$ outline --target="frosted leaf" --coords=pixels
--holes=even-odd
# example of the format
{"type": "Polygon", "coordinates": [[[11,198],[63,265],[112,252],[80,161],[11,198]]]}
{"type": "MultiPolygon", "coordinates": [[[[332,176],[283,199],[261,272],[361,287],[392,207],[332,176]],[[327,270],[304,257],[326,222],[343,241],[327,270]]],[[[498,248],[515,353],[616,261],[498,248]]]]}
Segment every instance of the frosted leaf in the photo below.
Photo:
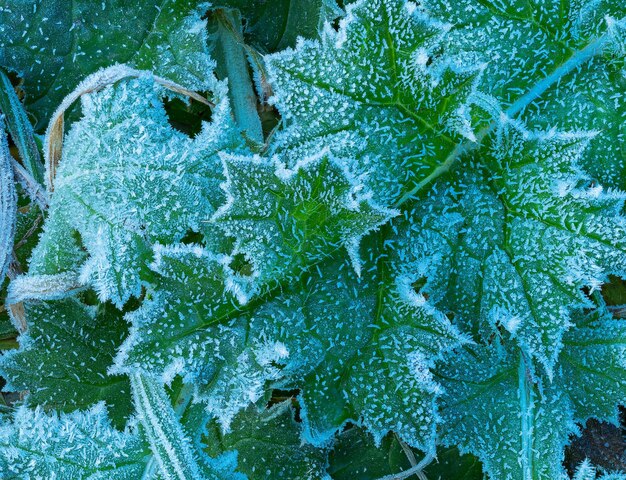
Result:
{"type": "MultiPolygon", "coordinates": [[[[287,293],[261,306],[251,304],[240,306],[235,296],[225,291],[223,258],[210,254],[198,246],[159,247],[154,267],[162,279],[148,293],[149,298],[140,309],[128,316],[132,323],[131,334],[120,350],[114,371],[148,370],[160,374],[163,380],[170,381],[177,373],[196,386],[195,399],[205,404],[208,411],[227,432],[237,412],[262,397],[268,384],[303,389],[302,400],[305,438],[316,444],[324,444],[347,420],[362,421],[379,440],[390,430],[396,431],[415,446],[432,446],[437,417],[434,402],[441,392],[429,371],[435,359],[463,340],[447,319],[424,300],[418,302],[404,293],[405,286],[393,283],[377,285],[375,258],[368,258],[366,277],[359,280],[348,261],[334,260],[308,274],[300,281],[305,288],[302,294],[287,293]],[[378,295],[386,301],[379,312],[375,306],[378,295]],[[336,380],[338,370],[343,372],[341,383],[336,380]],[[370,384],[369,378],[379,379],[370,384]]],[[[270,292],[270,298],[279,292],[270,292]]]]}
{"type": "Polygon", "coordinates": [[[432,448],[438,416],[435,403],[442,391],[430,371],[434,361],[465,340],[442,314],[434,309],[424,297],[419,301],[408,295],[397,265],[388,260],[389,252],[381,252],[377,247],[369,249],[362,278],[358,278],[346,260],[336,258],[306,275],[301,281],[302,293],[281,296],[259,309],[253,316],[250,330],[252,335],[280,340],[291,353],[282,370],[284,378],[276,383],[284,389],[299,388],[302,392],[299,398],[304,429],[303,439],[316,445],[325,445],[346,422],[360,423],[367,427],[378,444],[388,431],[394,431],[407,442],[425,450],[432,448]]]}
{"type": "Polygon", "coordinates": [[[564,446],[568,443],[568,436],[579,431],[573,420],[571,401],[556,385],[547,383],[540,392],[533,382],[532,373],[520,356],[490,346],[470,348],[458,355],[448,357],[450,361],[437,372],[445,390],[441,407],[442,423],[442,442],[447,445],[457,445],[462,453],[470,452],[478,456],[488,477],[503,480],[535,479],[540,480],[555,480],[565,476],[562,464],[564,446]]]}
{"type": "Polygon", "coordinates": [[[0,114],[0,283],[3,282],[10,262],[13,254],[13,246],[16,226],[17,204],[17,194],[15,185],[11,154],[10,154],[5,130],[4,117],[0,114]]]}
{"type": "Polygon", "coordinates": [[[141,477],[149,451],[134,431],[126,429],[123,433],[111,427],[104,404],[100,403],[85,411],[76,411],[70,414],[45,414],[42,408],[30,409],[23,406],[16,408],[11,421],[7,419],[0,421],[0,471],[9,478],[31,479],[86,480],[135,480],[141,477]]]}
{"type": "Polygon", "coordinates": [[[0,68],[0,114],[4,114],[7,128],[11,135],[11,137],[19,152],[22,162],[27,170],[32,176],[36,184],[43,185],[43,166],[37,145],[34,136],[33,128],[29,120],[26,112],[11,82],[4,69],[0,68]]]}
{"type": "Polygon", "coordinates": [[[52,275],[21,275],[14,278],[9,285],[6,301],[7,304],[13,304],[29,300],[58,300],[75,294],[86,288],[79,280],[77,275],[71,272],[66,272],[52,275]]]}
{"type": "Polygon", "coordinates": [[[206,3],[198,1],[174,0],[154,1],[134,0],[125,4],[123,9],[114,1],[93,2],[84,0],[60,3],[56,0],[29,0],[21,2],[11,0],[3,3],[0,13],[0,65],[17,72],[24,81],[27,108],[38,115],[38,128],[43,127],[54,109],[84,76],[115,63],[126,63],[138,68],[150,70],[192,89],[213,90],[215,81],[212,75],[214,64],[208,54],[205,21],[201,18],[207,7],[206,3]]]}
{"type": "Polygon", "coordinates": [[[547,129],[555,127],[562,130],[598,129],[598,134],[590,144],[589,153],[581,162],[587,171],[608,187],[625,188],[626,157],[624,147],[626,140],[626,125],[623,120],[626,115],[626,77],[624,73],[624,53],[618,53],[619,37],[614,36],[626,17],[626,4],[620,1],[604,0],[578,0],[562,4],[558,2],[542,1],[523,2],[512,0],[493,2],[477,2],[473,0],[426,0],[422,3],[429,14],[455,24],[455,28],[446,37],[446,47],[450,53],[469,49],[482,52],[481,60],[487,62],[479,87],[483,91],[496,97],[512,115],[521,114],[519,118],[536,127],[547,129]]]}
{"type": "Polygon", "coordinates": [[[577,468],[575,473],[572,480],[596,480],[596,471],[588,459],[585,459],[577,468]]]}
{"type": "Polygon", "coordinates": [[[326,144],[336,157],[350,159],[358,174],[365,174],[365,185],[372,190],[375,200],[387,206],[419,184],[439,175],[446,167],[443,162],[463,138],[474,139],[469,119],[469,97],[483,68],[474,55],[466,53],[450,56],[440,54],[442,41],[451,26],[433,20],[422,13],[420,9],[410,9],[404,0],[367,0],[348,5],[346,17],[342,21],[338,32],[326,27],[320,42],[302,40],[295,48],[269,56],[267,62],[274,93],[273,101],[280,112],[287,128],[276,136],[273,149],[281,152],[288,166],[292,166],[301,158],[318,152],[326,144]]]}
{"type": "Polygon", "coordinates": [[[577,311],[573,317],[574,327],[565,335],[557,369],[552,380],[536,375],[521,354],[507,352],[497,346],[471,347],[458,356],[449,356],[437,374],[445,389],[442,407],[443,443],[459,445],[462,451],[471,452],[479,456],[490,478],[506,479],[533,478],[539,480],[552,480],[556,478],[567,478],[562,466],[563,448],[569,442],[568,435],[580,433],[576,424],[583,424],[592,416],[601,420],[617,422],[618,406],[626,400],[626,378],[624,367],[626,355],[626,326],[623,321],[614,320],[601,308],[587,313],[577,311]]]}
{"type": "Polygon", "coordinates": [[[239,470],[246,474],[250,480],[261,480],[279,478],[294,480],[331,480],[326,471],[328,449],[320,449],[302,443],[300,436],[300,425],[295,421],[290,401],[286,401],[261,411],[256,405],[252,405],[247,409],[236,416],[230,433],[224,434],[216,422],[209,425],[207,439],[208,454],[215,455],[233,449],[237,449],[239,470]]]}
{"type": "Polygon", "coordinates": [[[443,278],[435,295],[438,308],[456,313],[455,321],[467,331],[487,339],[501,327],[510,333],[528,357],[538,361],[548,372],[552,371],[562,346],[562,337],[570,326],[569,313],[573,307],[591,304],[580,288],[599,289],[609,273],[622,275],[626,266],[626,222],[620,214],[624,193],[602,189],[581,171],[578,164],[592,136],[583,133],[529,132],[518,123],[504,118],[495,135],[481,151],[465,161],[458,179],[447,185],[442,182],[422,205],[414,210],[412,216],[417,231],[430,228],[432,222],[456,224],[456,230],[434,237],[433,242],[447,241],[452,244],[453,261],[440,274],[443,278]]]}
{"type": "Polygon", "coordinates": [[[78,409],[84,409],[105,400],[112,421],[119,427],[124,425],[131,412],[130,389],[127,378],[122,376],[107,376],[107,369],[112,364],[115,351],[125,337],[128,328],[121,315],[111,305],[92,308],[71,299],[62,301],[27,303],[25,312],[29,327],[18,339],[21,348],[5,352],[0,358],[0,373],[7,383],[2,390],[9,392],[28,391],[27,401],[29,405],[41,405],[47,410],[53,409],[69,412],[78,409]]]}
{"type": "Polygon", "coordinates": [[[149,32],[131,59],[124,61],[137,68],[148,70],[182,85],[191,90],[203,91],[210,90],[217,99],[225,94],[224,86],[218,83],[212,73],[216,64],[210,57],[207,46],[206,19],[203,18],[210,3],[199,0],[166,0],[154,6],[159,11],[149,32]]]}
{"type": "MultiPolygon", "coordinates": [[[[356,271],[360,272],[359,245],[362,237],[396,215],[396,211],[380,207],[372,201],[370,193],[347,172],[341,161],[325,151],[317,155],[301,160],[291,170],[276,158],[269,161],[258,157],[239,157],[222,154],[227,182],[223,185],[228,201],[214,214],[213,221],[228,236],[236,239],[233,255],[243,254],[253,267],[251,275],[255,281],[262,284],[276,278],[282,278],[297,274],[302,267],[318,262],[340,245],[346,248],[356,271]]],[[[248,295],[242,294],[242,300],[246,301],[248,295]]]]}
{"type": "Polygon", "coordinates": [[[203,223],[223,201],[223,195],[218,187],[222,177],[217,151],[227,148],[237,151],[241,142],[231,118],[227,100],[220,101],[214,112],[213,122],[204,124],[201,132],[192,139],[170,127],[160,98],[161,92],[150,77],[125,81],[96,93],[83,96],[83,119],[73,125],[66,137],[62,158],[58,168],[50,211],[40,243],[34,252],[30,267],[30,274],[54,274],[68,270],[78,273],[82,282],[92,284],[102,300],[110,299],[119,306],[126,302],[131,295],[138,296],[150,263],[152,243],[166,243],[180,240],[188,230],[202,231],[203,223]],[[77,236],[87,250],[88,259],[79,251],[77,236]]]}
{"type": "Polygon", "coordinates": [[[564,348],[559,358],[558,381],[571,398],[576,422],[583,424],[591,417],[615,424],[619,423],[617,406],[623,404],[626,398],[626,378],[624,371],[626,364],[626,326],[622,320],[612,318],[611,314],[601,308],[586,314],[574,313],[575,327],[564,336],[564,348]]]}
{"type": "Polygon", "coordinates": [[[132,325],[129,337],[122,345],[112,372],[148,371],[168,383],[178,374],[183,375],[185,382],[196,386],[195,399],[203,402],[208,413],[218,419],[224,429],[228,429],[232,419],[239,410],[258,400],[263,394],[267,382],[280,377],[280,370],[277,366],[290,354],[280,342],[249,336],[247,324],[235,295],[225,291],[225,274],[222,257],[211,254],[200,246],[158,247],[154,269],[161,278],[148,293],[149,297],[138,310],[128,315],[132,325]]]}

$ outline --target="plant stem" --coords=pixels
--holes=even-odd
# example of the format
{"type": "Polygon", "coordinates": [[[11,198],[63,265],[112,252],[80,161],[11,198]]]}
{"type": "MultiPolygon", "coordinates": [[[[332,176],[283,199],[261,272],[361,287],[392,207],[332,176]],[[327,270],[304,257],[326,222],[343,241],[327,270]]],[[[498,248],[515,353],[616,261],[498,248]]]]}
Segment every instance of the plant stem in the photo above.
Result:
{"type": "Polygon", "coordinates": [[[229,94],[236,122],[249,139],[259,144],[263,144],[263,134],[261,122],[257,109],[257,100],[250,75],[248,62],[245,51],[241,29],[241,17],[234,11],[218,10],[216,14],[218,29],[219,46],[218,51],[218,72],[220,76],[228,78],[229,94]]]}
{"type": "MultiPolygon", "coordinates": [[[[134,373],[130,375],[132,393],[137,413],[144,429],[154,457],[155,463],[159,468],[159,473],[167,480],[198,480],[202,478],[199,463],[193,451],[192,445],[177,417],[177,413],[173,408],[164,387],[160,381],[145,373],[134,373]]],[[[154,467],[150,460],[144,474],[144,478],[151,478],[154,467]]],[[[189,402],[181,402],[185,405],[189,402]]]]}

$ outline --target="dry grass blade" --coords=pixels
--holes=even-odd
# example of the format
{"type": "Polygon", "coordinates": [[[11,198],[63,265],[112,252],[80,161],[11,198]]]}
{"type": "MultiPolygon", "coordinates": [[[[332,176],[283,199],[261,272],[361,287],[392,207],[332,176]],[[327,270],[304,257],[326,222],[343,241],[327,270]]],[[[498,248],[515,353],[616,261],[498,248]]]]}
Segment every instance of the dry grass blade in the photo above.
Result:
{"type": "Polygon", "coordinates": [[[435,453],[433,452],[427,454],[418,464],[405,471],[394,474],[388,475],[380,478],[377,480],[403,480],[410,477],[415,475],[421,480],[427,480],[426,474],[422,471],[435,459],[435,453]]]}

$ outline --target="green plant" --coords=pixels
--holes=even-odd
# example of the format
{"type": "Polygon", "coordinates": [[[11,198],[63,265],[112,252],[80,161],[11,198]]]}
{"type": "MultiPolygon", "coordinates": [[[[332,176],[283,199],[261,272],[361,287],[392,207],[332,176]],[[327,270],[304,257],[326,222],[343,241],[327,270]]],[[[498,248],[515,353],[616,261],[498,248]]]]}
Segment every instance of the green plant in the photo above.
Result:
{"type": "MultiPolygon", "coordinates": [[[[229,479],[258,478],[435,478],[562,479],[564,447],[589,417],[618,423],[617,408],[626,399],[626,324],[614,317],[599,291],[612,275],[626,277],[626,219],[623,215],[626,144],[626,6],[617,1],[539,2],[360,0],[345,5],[345,15],[332,0],[215,3],[113,1],[97,4],[46,0],[0,7],[0,64],[22,78],[26,109],[36,117],[35,129],[49,123],[42,146],[46,176],[42,172],[36,136],[5,73],[0,105],[23,164],[12,161],[8,145],[0,144],[1,265],[10,265],[4,303],[19,336],[19,349],[7,349],[0,359],[5,391],[27,392],[19,406],[7,408],[0,426],[1,478],[229,479]],[[31,241],[42,210],[46,219],[36,244],[31,241]]],[[[573,478],[596,479],[596,469],[584,462],[573,478]]]]}

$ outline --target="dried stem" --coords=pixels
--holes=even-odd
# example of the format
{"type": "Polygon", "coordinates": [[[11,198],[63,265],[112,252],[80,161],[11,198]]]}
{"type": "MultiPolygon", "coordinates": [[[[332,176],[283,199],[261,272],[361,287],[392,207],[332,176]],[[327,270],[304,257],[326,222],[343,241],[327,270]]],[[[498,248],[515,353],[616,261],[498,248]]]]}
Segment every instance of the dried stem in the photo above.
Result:
{"type": "Polygon", "coordinates": [[[416,465],[407,470],[398,473],[385,476],[378,479],[379,480],[403,480],[410,477],[414,475],[418,477],[421,480],[427,480],[427,478],[423,471],[435,458],[435,452],[430,452],[416,465]]]}

